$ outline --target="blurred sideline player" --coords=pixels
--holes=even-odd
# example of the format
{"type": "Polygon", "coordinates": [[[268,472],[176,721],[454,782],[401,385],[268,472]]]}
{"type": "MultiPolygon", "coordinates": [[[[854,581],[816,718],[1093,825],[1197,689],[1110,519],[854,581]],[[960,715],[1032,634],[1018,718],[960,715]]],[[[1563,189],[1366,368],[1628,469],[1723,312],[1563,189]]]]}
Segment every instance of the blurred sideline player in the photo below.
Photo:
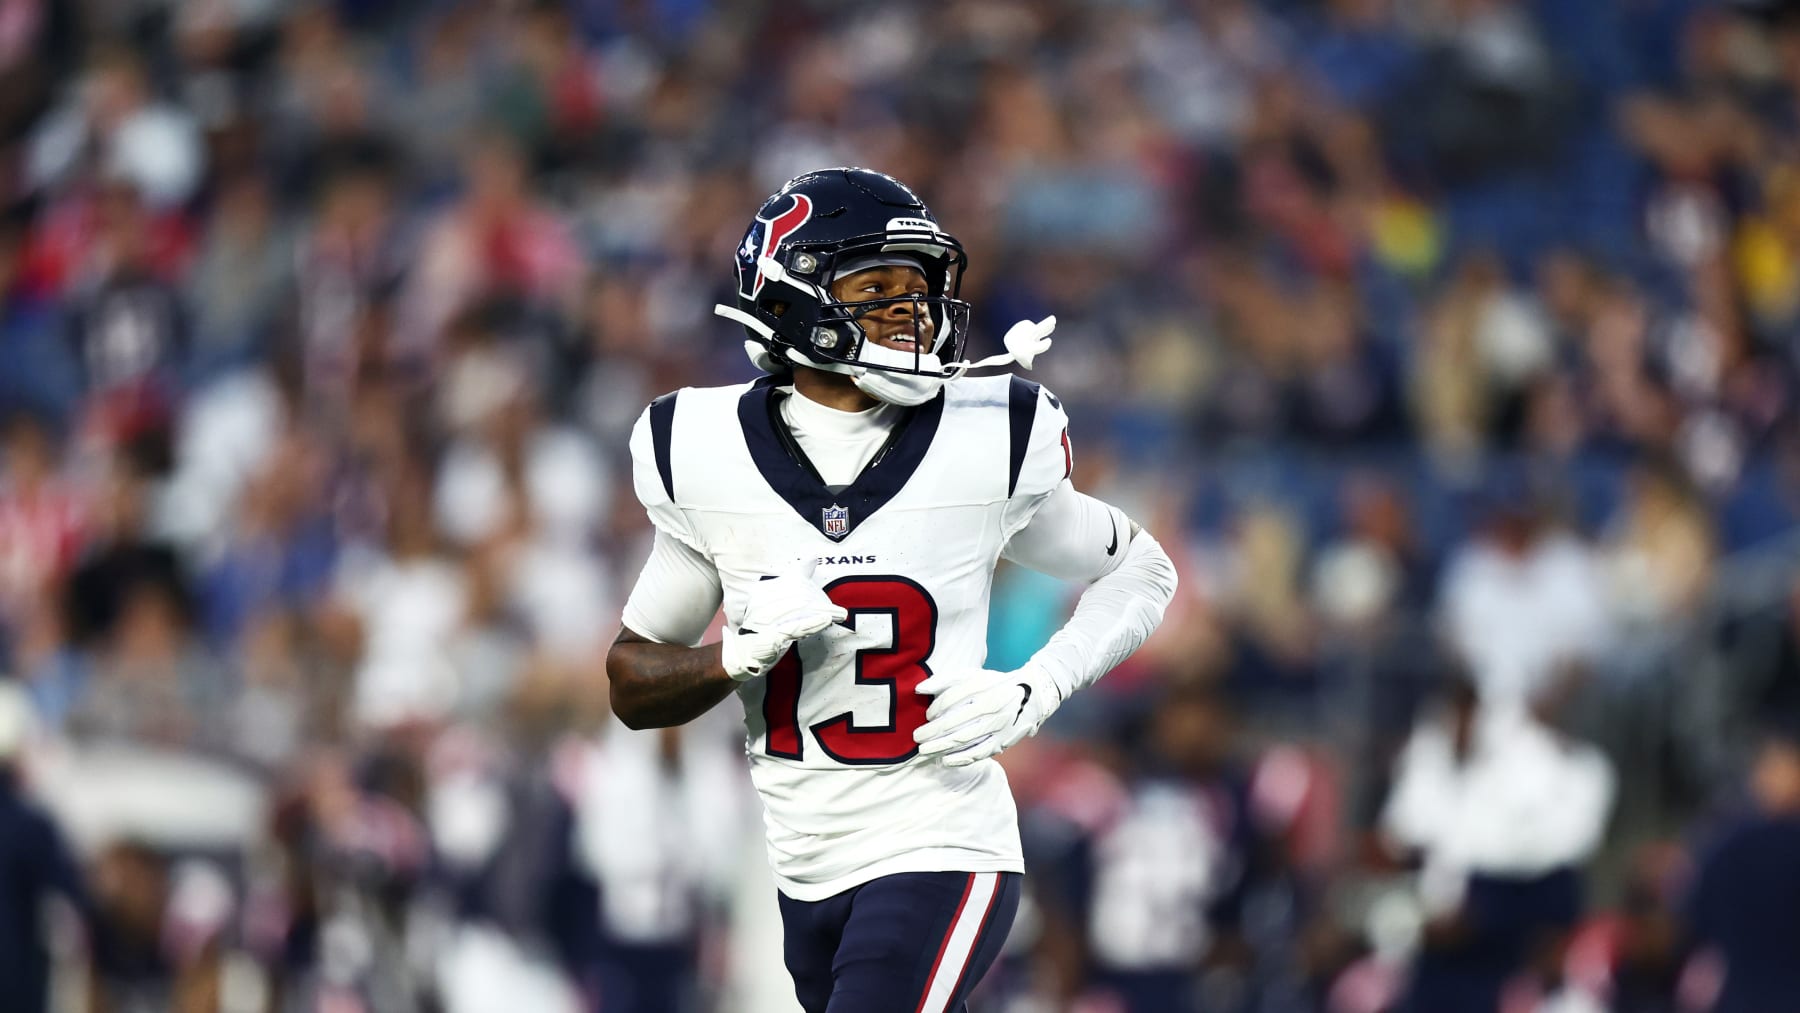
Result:
{"type": "MultiPolygon", "coordinates": [[[[746,327],[748,354],[767,375],[749,385],[685,389],[656,399],[638,421],[631,440],[636,490],[656,528],[655,546],[623,612],[623,630],[607,656],[613,707],[635,729],[683,724],[736,692],[745,708],[752,777],[765,806],[768,849],[780,892],[786,963],[807,1013],[958,1011],[1004,941],[1018,902],[1023,865],[1013,799],[995,755],[1037,730],[1059,704],[1127,657],[1154,630],[1177,586],[1173,565],[1155,540],[1121,512],[1074,490],[1064,409],[1047,390],[1011,375],[970,378],[962,361],[970,308],[957,297],[965,254],[908,187],[876,171],[839,167],[798,176],[763,204],[736,254],[738,305],[716,310],[746,327]],[[1087,586],[1070,621],[1020,670],[1003,673],[982,668],[993,569],[1000,557],[1087,586]],[[697,646],[722,603],[727,623],[722,642],[697,646]]],[[[1004,339],[1009,351],[974,366],[1030,361],[1048,345],[1052,320],[1017,324],[1004,339]]]]}

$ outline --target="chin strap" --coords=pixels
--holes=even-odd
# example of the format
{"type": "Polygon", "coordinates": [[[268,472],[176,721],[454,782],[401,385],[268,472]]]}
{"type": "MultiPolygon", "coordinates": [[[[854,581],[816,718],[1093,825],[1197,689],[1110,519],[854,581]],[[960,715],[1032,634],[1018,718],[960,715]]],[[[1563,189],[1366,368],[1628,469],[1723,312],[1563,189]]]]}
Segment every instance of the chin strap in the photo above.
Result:
{"type": "Polygon", "coordinates": [[[734,321],[762,336],[763,340],[745,339],[743,344],[746,355],[756,369],[764,373],[781,372],[782,366],[771,351],[773,344],[773,332],[756,318],[733,307],[718,303],[713,308],[715,315],[734,321]]]}
{"type": "Polygon", "coordinates": [[[715,315],[741,324],[767,341],[773,341],[775,337],[773,330],[754,316],[735,307],[722,304],[715,304],[713,311],[715,315]]]}
{"type": "Polygon", "coordinates": [[[1004,365],[1016,362],[1026,370],[1032,369],[1036,357],[1049,349],[1054,342],[1049,336],[1055,327],[1056,320],[1053,314],[1040,321],[1021,320],[1012,326],[1001,340],[1007,352],[986,357],[974,362],[963,361],[950,364],[945,368],[949,376],[960,376],[974,369],[1004,365]]]}
{"type": "MultiPolygon", "coordinates": [[[[1056,320],[1053,314],[1040,321],[1023,320],[1016,323],[1003,336],[1002,343],[1007,351],[972,362],[960,361],[944,365],[942,375],[945,379],[959,377],[973,370],[1016,363],[1028,370],[1033,368],[1035,358],[1049,349],[1053,342],[1049,336],[1055,328],[1056,320]]],[[[823,303],[828,295],[816,286],[790,275],[774,257],[764,256],[757,263],[767,281],[789,285],[807,292],[823,303]]],[[[716,303],[713,310],[716,315],[741,324],[773,345],[776,336],[770,327],[752,315],[732,306],[716,303]]],[[[746,342],[746,350],[755,365],[767,372],[775,371],[770,367],[778,361],[768,349],[754,349],[755,342],[746,342]]],[[[791,348],[786,357],[796,364],[825,369],[791,348]]],[[[864,371],[854,363],[843,363],[853,375],[864,371]]]]}
{"type": "MultiPolygon", "coordinates": [[[[945,379],[959,377],[973,370],[1016,363],[1028,370],[1032,369],[1036,358],[1052,347],[1053,341],[1048,335],[1055,329],[1055,316],[1050,316],[1041,321],[1020,321],[1011,327],[1003,338],[1003,344],[1008,351],[972,362],[960,361],[943,366],[945,379]]],[[[714,315],[739,323],[773,345],[775,333],[759,319],[732,306],[717,304],[713,307],[714,315]]],[[[765,372],[775,372],[779,362],[767,347],[754,341],[746,341],[746,352],[756,366],[765,372]]],[[[830,368],[810,360],[790,349],[787,357],[792,363],[817,368],[830,368]]],[[[833,363],[852,369],[857,368],[855,363],[833,363]]]]}

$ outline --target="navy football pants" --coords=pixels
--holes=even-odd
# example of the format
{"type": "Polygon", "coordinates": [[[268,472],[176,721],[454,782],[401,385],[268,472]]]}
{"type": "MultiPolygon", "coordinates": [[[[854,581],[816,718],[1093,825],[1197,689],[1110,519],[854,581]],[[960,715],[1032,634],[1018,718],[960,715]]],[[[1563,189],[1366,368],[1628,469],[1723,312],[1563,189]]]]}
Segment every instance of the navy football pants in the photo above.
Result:
{"type": "Polygon", "coordinates": [[[805,1013],[961,1013],[967,996],[996,959],[1017,912],[1022,880],[1021,873],[902,873],[882,877],[822,901],[803,902],[780,896],[786,963],[805,1013]]]}

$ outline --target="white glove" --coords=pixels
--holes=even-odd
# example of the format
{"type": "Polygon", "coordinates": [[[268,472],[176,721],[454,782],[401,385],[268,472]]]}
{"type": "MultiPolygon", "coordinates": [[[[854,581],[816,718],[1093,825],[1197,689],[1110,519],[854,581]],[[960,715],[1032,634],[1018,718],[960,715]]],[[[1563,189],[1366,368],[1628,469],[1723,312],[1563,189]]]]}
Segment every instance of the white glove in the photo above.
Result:
{"type": "Polygon", "coordinates": [[[913,736],[922,756],[942,755],[943,764],[953,767],[964,766],[993,756],[1036,732],[1060,703],[1055,687],[1045,673],[1029,664],[1013,672],[1003,672],[981,669],[957,669],[936,673],[918,685],[917,692],[935,697],[927,709],[927,723],[916,730],[913,736]]]}
{"type": "Polygon", "coordinates": [[[732,679],[743,682],[764,674],[776,664],[792,643],[818,633],[849,616],[847,610],[833,603],[812,578],[817,559],[807,559],[794,565],[775,578],[757,583],[736,626],[728,625],[721,647],[721,664],[732,679]]]}

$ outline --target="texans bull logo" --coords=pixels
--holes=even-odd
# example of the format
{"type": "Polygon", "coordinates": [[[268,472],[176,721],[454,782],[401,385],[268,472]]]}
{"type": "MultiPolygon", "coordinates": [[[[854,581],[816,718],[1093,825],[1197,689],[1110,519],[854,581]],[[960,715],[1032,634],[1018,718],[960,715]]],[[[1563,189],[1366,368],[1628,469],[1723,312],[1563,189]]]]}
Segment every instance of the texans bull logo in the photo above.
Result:
{"type": "Polygon", "coordinates": [[[773,255],[783,241],[803,226],[812,216],[813,204],[810,198],[803,194],[793,194],[793,206],[771,219],[764,219],[759,216],[757,220],[764,225],[761,249],[757,256],[757,269],[754,279],[751,295],[753,299],[759,294],[764,282],[764,276],[760,266],[761,258],[773,255]]]}

